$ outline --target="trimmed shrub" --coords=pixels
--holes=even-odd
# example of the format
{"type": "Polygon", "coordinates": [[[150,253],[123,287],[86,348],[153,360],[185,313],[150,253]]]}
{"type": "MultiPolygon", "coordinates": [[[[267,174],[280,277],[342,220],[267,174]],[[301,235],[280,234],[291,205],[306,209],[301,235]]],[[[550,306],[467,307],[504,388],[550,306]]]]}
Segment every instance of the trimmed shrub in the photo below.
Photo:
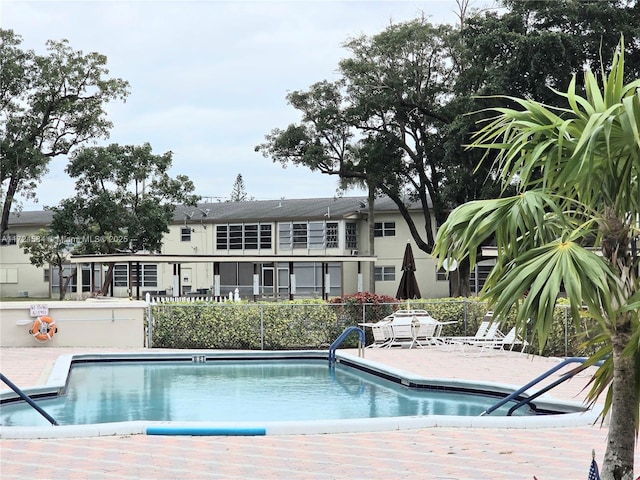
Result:
{"type": "MultiPolygon", "coordinates": [[[[342,330],[350,326],[358,326],[359,323],[373,323],[381,320],[387,316],[398,310],[400,304],[394,297],[367,292],[362,292],[332,299],[331,302],[335,307],[337,315],[342,326],[342,330]]],[[[346,339],[342,346],[352,348],[357,346],[357,337],[353,336],[346,339]]],[[[366,340],[366,344],[372,343],[373,339],[370,329],[365,329],[366,340]]]]}
{"type": "Polygon", "coordinates": [[[267,349],[271,350],[305,348],[323,348],[330,344],[340,332],[335,311],[323,300],[310,300],[259,304],[242,302],[234,303],[210,303],[196,302],[180,304],[164,304],[153,307],[152,346],[158,348],[248,349],[267,349]]]}
{"type": "MultiPolygon", "coordinates": [[[[486,304],[466,298],[421,299],[399,302],[391,297],[365,292],[334,299],[330,303],[320,299],[261,303],[216,303],[194,302],[156,305],[152,307],[152,346],[157,348],[248,349],[280,350],[287,349],[326,349],[347,327],[356,326],[364,321],[371,323],[381,320],[399,309],[425,310],[439,322],[456,322],[443,327],[442,336],[465,336],[474,335],[488,308],[486,304]]],[[[598,346],[585,347],[584,342],[600,332],[598,324],[584,312],[576,323],[571,319],[566,300],[561,299],[555,309],[551,335],[541,353],[534,333],[530,324],[524,337],[530,344],[528,351],[548,356],[589,356],[598,346]]],[[[505,334],[515,323],[515,312],[504,317],[500,328],[505,334]]],[[[354,334],[346,339],[340,348],[355,348],[359,337],[354,334]]],[[[365,329],[367,345],[373,341],[370,329],[365,329]]]]}

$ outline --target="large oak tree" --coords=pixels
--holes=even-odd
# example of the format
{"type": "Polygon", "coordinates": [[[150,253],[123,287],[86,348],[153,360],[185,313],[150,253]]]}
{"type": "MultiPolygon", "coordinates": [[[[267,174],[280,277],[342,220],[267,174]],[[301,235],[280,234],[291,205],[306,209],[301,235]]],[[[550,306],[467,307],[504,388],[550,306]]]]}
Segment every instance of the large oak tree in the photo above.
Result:
{"type": "MultiPolygon", "coordinates": [[[[181,174],[172,179],[168,172],[172,164],[172,152],[167,152],[161,155],[153,155],[151,145],[134,146],[113,144],[106,147],[93,147],[80,149],[72,158],[66,170],[69,175],[76,180],[76,196],[62,200],[58,206],[50,208],[54,213],[51,224],[51,232],[62,237],[75,239],[72,253],[85,254],[150,251],[155,252],[160,250],[164,236],[168,231],[177,204],[196,205],[199,197],[193,194],[195,184],[187,177],[181,174]]],[[[113,264],[110,264],[100,293],[106,294],[112,278],[113,264]]]]}
{"type": "MultiPolygon", "coordinates": [[[[318,81],[306,91],[294,91],[287,96],[287,101],[303,115],[301,121],[284,129],[274,129],[257,149],[275,161],[303,165],[317,171],[359,181],[374,190],[374,195],[386,194],[393,200],[407,223],[417,247],[430,254],[434,244],[433,232],[446,218],[450,210],[467,201],[498,196],[500,192],[490,162],[481,164],[478,151],[466,149],[476,122],[485,116],[483,108],[509,105],[510,100],[501,95],[514,95],[552,102],[556,101],[549,87],[566,88],[573,74],[581,72],[584,65],[594,65],[603,35],[616,40],[622,31],[636,31],[638,13],[634,3],[612,0],[601,2],[562,0],[555,2],[525,1],[504,1],[504,10],[473,12],[466,1],[460,0],[460,24],[458,28],[432,25],[423,17],[410,22],[391,25],[378,35],[354,37],[343,44],[349,55],[338,64],[340,77],[336,82],[318,81]],[[362,142],[387,145],[390,154],[376,162],[362,160],[362,142]],[[425,228],[417,228],[407,209],[407,199],[422,204],[425,228]]],[[[468,263],[462,263],[452,279],[452,294],[469,294],[468,263]]],[[[630,49],[631,71],[635,71],[638,46],[634,44],[630,49]]]]}
{"type": "Polygon", "coordinates": [[[72,49],[67,40],[47,42],[47,55],[41,55],[21,48],[22,38],[11,30],[0,29],[0,180],[2,199],[2,211],[0,217],[0,237],[9,227],[9,215],[19,198],[36,198],[36,187],[47,170],[49,162],[53,157],[69,153],[75,147],[107,135],[112,124],[107,118],[104,107],[109,101],[125,99],[128,94],[128,83],[118,78],[110,78],[105,56],[94,52],[86,54],[72,49]]]}

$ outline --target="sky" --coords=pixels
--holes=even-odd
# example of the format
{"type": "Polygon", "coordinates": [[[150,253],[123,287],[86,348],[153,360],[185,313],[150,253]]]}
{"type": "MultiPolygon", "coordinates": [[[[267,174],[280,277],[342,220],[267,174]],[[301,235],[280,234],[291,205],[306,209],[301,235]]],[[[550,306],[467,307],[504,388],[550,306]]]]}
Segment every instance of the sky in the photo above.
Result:
{"type": "MultiPolygon", "coordinates": [[[[187,175],[195,184],[195,192],[208,202],[228,199],[238,174],[242,175],[246,194],[256,200],[332,197],[337,195],[336,177],[311,172],[303,167],[283,167],[253,150],[273,128],[284,128],[299,121],[299,113],[285,101],[289,92],[308,89],[314,82],[336,79],[338,62],[349,54],[341,45],[350,38],[379,33],[390,24],[407,21],[424,14],[433,23],[456,24],[456,0],[333,1],[321,0],[259,1],[194,1],[108,0],[60,1],[3,0],[0,4],[0,28],[13,30],[23,38],[22,47],[44,55],[46,40],[68,39],[72,49],[105,54],[110,75],[130,82],[130,93],[125,103],[111,103],[105,108],[113,125],[109,138],[98,140],[97,144],[141,145],[148,141],[156,154],[173,151],[172,176],[187,175]]],[[[74,182],[64,172],[68,157],[60,156],[52,160],[49,171],[37,190],[38,203],[24,202],[24,210],[38,210],[74,195],[74,182]]],[[[364,191],[354,190],[347,195],[364,195],[364,191]]]]}

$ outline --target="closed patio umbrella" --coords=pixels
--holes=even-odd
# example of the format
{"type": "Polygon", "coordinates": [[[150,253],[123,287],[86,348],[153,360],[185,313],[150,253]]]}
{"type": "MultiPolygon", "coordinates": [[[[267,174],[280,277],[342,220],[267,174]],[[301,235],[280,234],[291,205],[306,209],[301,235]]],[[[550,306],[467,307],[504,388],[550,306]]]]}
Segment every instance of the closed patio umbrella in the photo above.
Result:
{"type": "Polygon", "coordinates": [[[416,270],[414,256],[412,250],[411,243],[407,242],[402,265],[402,274],[396,296],[397,299],[409,299],[420,298],[421,296],[415,275],[416,270]]]}

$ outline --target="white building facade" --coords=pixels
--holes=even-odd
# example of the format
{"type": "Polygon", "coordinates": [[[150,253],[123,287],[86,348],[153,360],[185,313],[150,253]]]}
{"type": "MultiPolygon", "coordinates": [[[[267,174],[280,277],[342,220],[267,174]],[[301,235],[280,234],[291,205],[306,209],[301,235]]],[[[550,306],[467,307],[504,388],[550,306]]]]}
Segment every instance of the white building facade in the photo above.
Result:
{"type": "MultiPolygon", "coordinates": [[[[406,223],[389,198],[376,199],[374,226],[375,236],[373,254],[369,244],[368,231],[369,227],[365,197],[332,198],[214,203],[201,204],[196,207],[177,206],[170,229],[164,239],[161,251],[150,254],[94,256],[72,256],[67,273],[78,272],[67,291],[69,299],[91,296],[101,287],[108,262],[115,265],[109,294],[118,297],[144,297],[145,293],[173,296],[206,295],[226,297],[231,293],[247,300],[303,298],[332,298],[367,290],[372,262],[376,294],[395,296],[402,271],[402,260],[407,242],[412,243],[416,266],[416,277],[423,298],[446,297],[449,293],[449,284],[445,275],[436,271],[436,261],[415,246],[406,223]]],[[[22,240],[49,225],[51,212],[39,211],[13,215],[0,247],[0,293],[1,297],[57,298],[59,290],[57,270],[50,267],[39,268],[32,265],[20,245],[22,240]]],[[[417,203],[410,211],[419,231],[424,229],[423,215],[417,203]]]]}

